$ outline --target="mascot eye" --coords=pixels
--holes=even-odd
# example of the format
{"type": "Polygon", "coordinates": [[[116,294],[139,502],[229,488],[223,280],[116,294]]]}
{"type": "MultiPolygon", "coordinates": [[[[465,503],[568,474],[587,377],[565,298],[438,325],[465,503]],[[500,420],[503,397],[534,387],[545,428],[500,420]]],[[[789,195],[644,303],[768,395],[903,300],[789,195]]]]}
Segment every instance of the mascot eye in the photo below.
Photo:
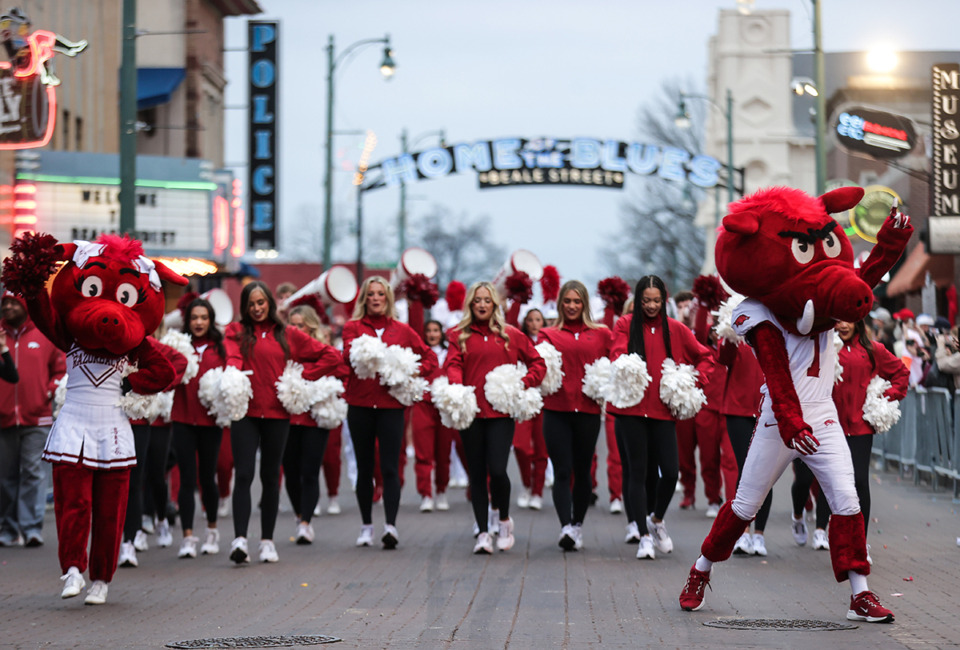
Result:
{"type": "Polygon", "coordinates": [[[116,294],[117,301],[128,307],[132,307],[136,305],[139,297],[137,288],[133,285],[129,283],[124,283],[118,286],[116,294]]]}
{"type": "Polygon", "coordinates": [[[830,258],[835,258],[841,253],[841,244],[839,239],[832,233],[829,233],[822,241],[823,248],[826,255],[830,258]]]}
{"type": "Polygon", "coordinates": [[[813,244],[794,238],[792,238],[791,251],[795,259],[801,264],[808,264],[813,258],[815,253],[815,249],[813,244]]]}
{"type": "Polygon", "coordinates": [[[94,276],[90,276],[84,280],[81,286],[81,292],[84,297],[96,297],[102,294],[103,290],[103,282],[101,278],[94,276]]]}

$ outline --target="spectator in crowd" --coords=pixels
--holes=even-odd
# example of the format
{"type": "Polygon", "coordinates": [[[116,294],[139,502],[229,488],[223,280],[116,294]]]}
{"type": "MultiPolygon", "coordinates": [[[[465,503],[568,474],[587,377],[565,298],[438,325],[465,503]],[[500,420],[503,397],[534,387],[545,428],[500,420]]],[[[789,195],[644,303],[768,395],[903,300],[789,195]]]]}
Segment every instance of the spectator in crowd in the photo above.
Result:
{"type": "Polygon", "coordinates": [[[958,344],[958,328],[954,327],[947,332],[938,336],[937,339],[936,354],[935,359],[940,372],[952,376],[954,390],[960,390],[960,344],[958,344]]]}
{"type": "Polygon", "coordinates": [[[893,354],[895,341],[894,332],[894,321],[890,312],[883,307],[879,307],[870,312],[870,320],[874,333],[874,339],[885,347],[893,354]]]}

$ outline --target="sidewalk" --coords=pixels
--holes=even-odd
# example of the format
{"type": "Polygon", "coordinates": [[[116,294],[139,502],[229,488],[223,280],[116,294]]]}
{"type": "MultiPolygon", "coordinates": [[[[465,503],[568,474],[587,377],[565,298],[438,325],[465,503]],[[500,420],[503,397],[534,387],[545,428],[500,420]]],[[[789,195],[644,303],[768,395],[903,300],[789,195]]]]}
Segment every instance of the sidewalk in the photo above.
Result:
{"type": "MultiPolygon", "coordinates": [[[[634,559],[635,547],[623,544],[624,519],[598,506],[587,514],[584,551],[564,554],[556,544],[559,527],[548,493],[542,512],[514,509],[517,544],[512,551],[491,556],[472,556],[471,511],[462,490],[450,490],[451,511],[420,514],[409,465],[398,524],[401,544],[395,552],[353,546],[361,522],[348,484],[341,492],[342,515],[315,518],[317,540],[311,547],[293,544],[294,517],[281,513],[277,528],[278,564],[234,567],[225,553],[233,536],[231,518],[223,519],[221,555],[178,560],[179,530],[170,549],[156,549],[154,536],[137,569],[118,569],[105,607],[83,606],[83,596],[61,601],[53,515],[48,513],[44,531],[47,544],[40,549],[0,548],[0,647],[159,648],[170,642],[214,637],[325,634],[343,639],[337,647],[523,648],[734,647],[902,648],[956,647],[960,642],[960,549],[956,545],[960,521],[949,490],[935,492],[889,473],[873,473],[870,542],[875,563],[869,585],[898,616],[894,625],[860,625],[857,630],[826,632],[739,631],[706,627],[701,623],[724,617],[806,619],[845,623],[850,588],[833,580],[828,553],[796,546],[789,530],[789,469],[774,490],[774,503],[767,532],[769,557],[734,558],[716,567],[703,611],[682,613],[676,599],[711,521],[705,518],[702,493],[695,511],[678,511],[676,498],[666,518],[676,549],[652,562],[634,559]]],[[[260,523],[256,511],[251,522],[251,546],[254,551],[260,523]]],[[[382,523],[382,506],[374,507],[378,539],[382,523]]],[[[607,494],[603,476],[598,494],[607,494]]]]}

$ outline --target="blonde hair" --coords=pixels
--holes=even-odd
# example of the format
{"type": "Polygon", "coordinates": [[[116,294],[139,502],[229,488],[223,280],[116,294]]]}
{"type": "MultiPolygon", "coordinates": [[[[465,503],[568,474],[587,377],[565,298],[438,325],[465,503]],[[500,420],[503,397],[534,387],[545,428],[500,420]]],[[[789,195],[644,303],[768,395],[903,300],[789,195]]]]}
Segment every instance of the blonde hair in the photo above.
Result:
{"type": "Polygon", "coordinates": [[[319,336],[321,328],[323,327],[319,317],[314,308],[308,305],[298,305],[291,310],[288,316],[288,320],[295,315],[300,315],[302,318],[306,327],[306,333],[312,338],[316,340],[323,341],[323,339],[319,336]]]}
{"type": "Polygon", "coordinates": [[[478,290],[482,288],[488,290],[494,305],[493,311],[490,318],[490,329],[506,341],[507,347],[509,346],[509,336],[506,331],[506,324],[501,307],[499,294],[493,283],[483,281],[472,284],[467,293],[464,304],[463,317],[456,327],[459,332],[458,342],[463,351],[465,342],[471,335],[470,328],[474,321],[472,305],[478,290]]]}
{"type": "Polygon", "coordinates": [[[581,300],[583,307],[581,317],[584,324],[587,328],[594,329],[601,326],[593,320],[591,311],[588,291],[586,287],[582,282],[575,280],[569,280],[563,284],[558,295],[558,317],[556,322],[552,327],[559,330],[564,326],[566,320],[562,304],[565,295],[571,290],[575,292],[581,300]]]}
{"type": "Polygon", "coordinates": [[[634,297],[631,296],[624,304],[623,310],[621,316],[624,316],[633,313],[634,301],[634,297]]]}
{"type": "Polygon", "coordinates": [[[393,290],[390,284],[384,277],[378,275],[369,277],[362,283],[352,316],[352,320],[359,320],[366,316],[366,299],[369,292],[370,285],[377,282],[383,286],[387,301],[385,316],[392,319],[396,319],[395,303],[395,299],[393,290]]]}

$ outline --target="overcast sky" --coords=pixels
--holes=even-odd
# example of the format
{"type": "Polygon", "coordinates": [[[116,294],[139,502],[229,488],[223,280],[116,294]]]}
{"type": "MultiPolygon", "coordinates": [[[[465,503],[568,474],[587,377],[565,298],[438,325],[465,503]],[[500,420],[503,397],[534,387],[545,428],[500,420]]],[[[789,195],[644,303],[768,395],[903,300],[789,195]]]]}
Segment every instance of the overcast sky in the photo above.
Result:
{"type": "MultiPolygon", "coordinates": [[[[664,80],[678,80],[702,92],[707,70],[707,42],[716,29],[719,9],[735,9],[736,0],[486,0],[482,2],[453,2],[446,0],[258,0],[266,19],[280,19],[280,155],[279,168],[281,248],[293,240],[313,240],[319,258],[319,224],[311,230],[303,214],[322,219],[327,37],[334,34],[338,53],[355,41],[390,34],[397,68],[394,78],[384,82],[378,70],[383,48],[371,45],[337,68],[335,122],[336,130],[374,131],[378,139],[371,162],[398,155],[402,128],[413,138],[443,128],[448,144],[506,137],[590,137],[631,141],[638,139],[635,123],[638,106],[659,93],[664,80]]],[[[557,265],[564,279],[582,279],[591,286],[608,273],[597,249],[616,234],[624,192],[603,189],[526,187],[478,191],[475,172],[410,185],[408,211],[412,224],[438,204],[472,217],[487,216],[492,239],[510,250],[527,247],[545,263],[557,265]]],[[[959,50],[960,1],[955,0],[821,0],[825,51],[863,51],[884,45],[906,50],[959,50]]],[[[364,201],[365,231],[372,238],[395,242],[399,190],[388,188],[366,194],[364,201]]],[[[810,0],[756,0],[755,9],[785,9],[791,12],[791,48],[808,48],[812,45],[810,0]]],[[[226,163],[242,163],[247,159],[246,111],[228,110],[226,163]]],[[[246,104],[246,53],[226,53],[227,105],[246,104]]],[[[336,217],[353,219],[356,210],[350,172],[340,170],[334,177],[334,210],[336,217]]],[[[337,136],[334,166],[349,167],[359,158],[363,136],[337,136]]],[[[246,20],[228,20],[226,47],[246,46],[246,20]]],[[[334,261],[353,262],[356,245],[351,238],[334,248],[334,261]]],[[[434,146],[436,137],[425,137],[413,150],[434,146]]],[[[246,179],[246,168],[237,167],[237,175],[246,179]]],[[[365,255],[365,262],[389,261],[365,255]]]]}

